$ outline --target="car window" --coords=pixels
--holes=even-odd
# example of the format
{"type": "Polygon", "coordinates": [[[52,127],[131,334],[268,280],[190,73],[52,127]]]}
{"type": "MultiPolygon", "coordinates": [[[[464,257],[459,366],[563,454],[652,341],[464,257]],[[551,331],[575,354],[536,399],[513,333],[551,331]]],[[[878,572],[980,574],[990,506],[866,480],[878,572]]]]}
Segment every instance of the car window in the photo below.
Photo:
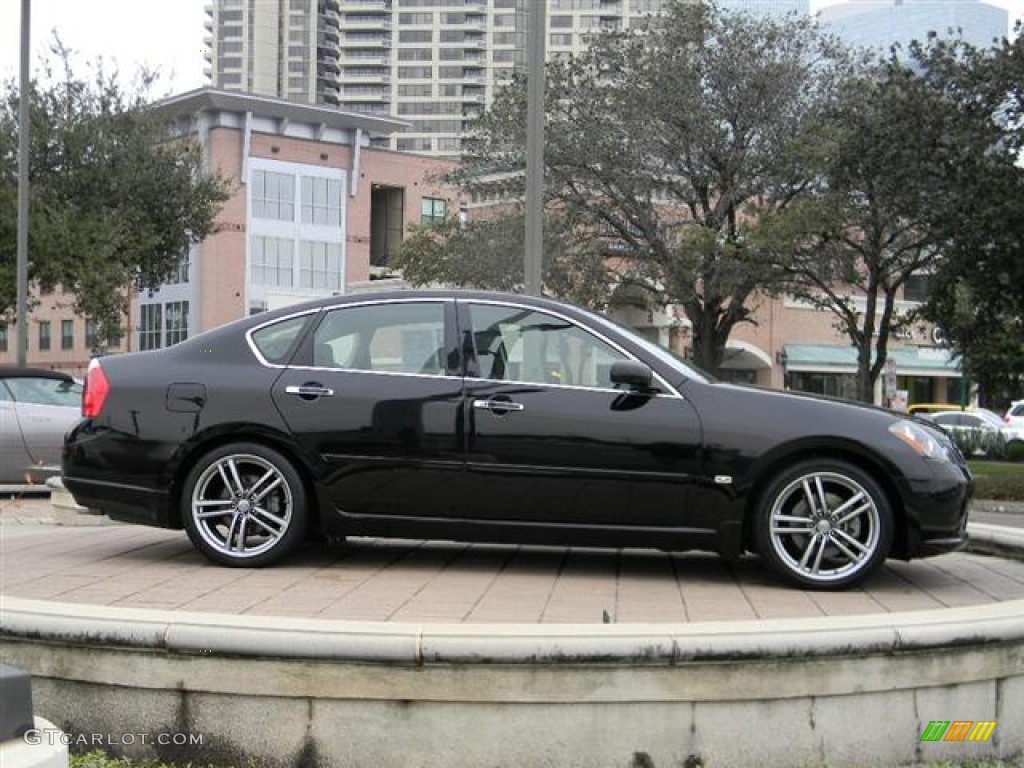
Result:
{"type": "Polygon", "coordinates": [[[1004,424],[1003,419],[992,411],[984,409],[978,409],[972,414],[982,422],[995,428],[1001,428],[1004,424]]]}
{"type": "Polygon", "coordinates": [[[274,364],[281,364],[285,362],[289,351],[307,321],[309,317],[305,315],[288,319],[262,327],[251,334],[251,339],[264,358],[268,362],[274,364]]]}
{"type": "Polygon", "coordinates": [[[1016,417],[1020,416],[1024,416],[1024,403],[1018,403],[1011,408],[1010,414],[1016,417]]]}
{"type": "Polygon", "coordinates": [[[613,362],[629,358],[594,335],[568,320],[538,311],[508,306],[476,304],[470,307],[479,374],[482,378],[588,387],[615,388],[609,377],[613,362]]]}
{"type": "Polygon", "coordinates": [[[339,368],[381,372],[441,375],[445,374],[444,335],[444,304],[440,302],[403,302],[338,308],[329,312],[313,334],[313,364],[318,367],[339,368]]]}
{"type": "Polygon", "coordinates": [[[947,426],[956,425],[957,414],[937,414],[931,418],[936,424],[947,426]]]}
{"type": "Polygon", "coordinates": [[[42,405],[80,407],[81,401],[82,386],[76,382],[68,380],[38,377],[19,377],[5,380],[14,400],[20,403],[42,405]]]}

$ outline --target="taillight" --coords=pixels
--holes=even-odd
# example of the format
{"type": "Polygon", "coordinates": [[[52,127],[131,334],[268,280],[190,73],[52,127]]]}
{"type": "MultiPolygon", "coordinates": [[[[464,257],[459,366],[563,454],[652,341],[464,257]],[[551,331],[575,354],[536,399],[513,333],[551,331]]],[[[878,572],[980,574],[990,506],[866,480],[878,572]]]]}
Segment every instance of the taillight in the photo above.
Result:
{"type": "Polygon", "coordinates": [[[94,418],[98,416],[102,409],[110,389],[109,383],[97,359],[92,359],[90,363],[85,377],[82,398],[82,416],[86,418],[94,418]]]}

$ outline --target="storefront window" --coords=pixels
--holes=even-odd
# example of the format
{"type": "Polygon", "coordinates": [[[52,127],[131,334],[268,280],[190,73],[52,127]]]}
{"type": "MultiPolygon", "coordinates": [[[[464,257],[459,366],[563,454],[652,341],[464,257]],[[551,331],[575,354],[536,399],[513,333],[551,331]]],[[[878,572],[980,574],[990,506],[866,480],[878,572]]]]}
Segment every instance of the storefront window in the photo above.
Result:
{"type": "Polygon", "coordinates": [[[792,372],[789,376],[789,386],[793,390],[849,399],[856,399],[856,374],[815,372],[792,372]]]}

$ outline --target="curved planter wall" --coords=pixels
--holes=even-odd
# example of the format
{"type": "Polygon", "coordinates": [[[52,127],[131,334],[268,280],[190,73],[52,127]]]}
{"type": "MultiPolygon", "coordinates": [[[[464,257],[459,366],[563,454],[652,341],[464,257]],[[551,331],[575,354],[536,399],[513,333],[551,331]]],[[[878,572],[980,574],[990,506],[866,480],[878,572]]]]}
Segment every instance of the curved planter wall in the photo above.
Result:
{"type": "Polygon", "coordinates": [[[826,619],[662,625],[398,625],[135,611],[6,599],[0,631],[4,661],[31,672],[37,712],[67,730],[128,754],[215,761],[230,765],[303,766],[697,766],[891,765],[925,759],[973,759],[1024,755],[1024,600],[946,611],[826,619]],[[996,721],[991,737],[985,742],[920,742],[929,721],[996,721]],[[155,744],[160,733],[170,742],[201,739],[203,744],[155,744]]]}

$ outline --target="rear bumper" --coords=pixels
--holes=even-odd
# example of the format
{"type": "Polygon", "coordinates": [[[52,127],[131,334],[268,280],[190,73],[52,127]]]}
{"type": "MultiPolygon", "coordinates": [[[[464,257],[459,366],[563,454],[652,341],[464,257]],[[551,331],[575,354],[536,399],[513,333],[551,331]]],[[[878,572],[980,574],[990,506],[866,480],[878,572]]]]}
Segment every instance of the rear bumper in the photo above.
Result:
{"type": "Polygon", "coordinates": [[[168,499],[166,493],[151,489],[114,482],[64,476],[62,480],[65,487],[72,495],[77,503],[83,506],[100,511],[112,519],[124,522],[135,523],[168,528],[180,528],[180,525],[170,519],[168,499]]]}

